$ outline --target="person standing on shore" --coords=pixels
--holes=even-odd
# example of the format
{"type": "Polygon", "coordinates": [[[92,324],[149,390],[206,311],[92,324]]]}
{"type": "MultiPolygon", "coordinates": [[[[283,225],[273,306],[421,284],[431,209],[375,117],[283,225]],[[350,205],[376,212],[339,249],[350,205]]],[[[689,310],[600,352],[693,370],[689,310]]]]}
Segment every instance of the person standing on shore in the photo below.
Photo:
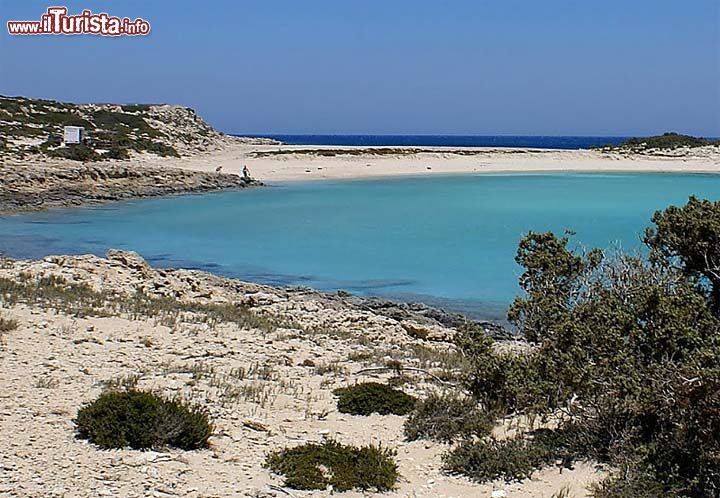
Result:
{"type": "Polygon", "coordinates": [[[242,172],[243,172],[243,178],[249,180],[250,178],[249,170],[247,166],[248,165],[244,165],[242,172]]]}

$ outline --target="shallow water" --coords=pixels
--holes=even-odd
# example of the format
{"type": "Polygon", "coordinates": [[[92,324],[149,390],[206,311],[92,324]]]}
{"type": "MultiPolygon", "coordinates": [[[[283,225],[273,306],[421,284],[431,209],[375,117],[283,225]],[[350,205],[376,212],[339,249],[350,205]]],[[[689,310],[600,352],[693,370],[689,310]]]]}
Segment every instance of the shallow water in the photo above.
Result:
{"type": "Polygon", "coordinates": [[[715,200],[720,199],[720,176],[663,174],[486,174],[480,175],[285,184],[261,189],[115,203],[101,207],[66,209],[0,218],[0,250],[14,257],[38,257],[50,254],[104,253],[109,248],[136,250],[154,265],[198,268],[261,283],[308,286],[323,290],[344,289],[355,293],[424,301],[485,318],[503,318],[506,306],[519,291],[516,283],[520,270],[513,260],[518,240],[529,230],[576,231],[575,243],[603,247],[618,243],[625,249],[640,250],[640,235],[655,209],[685,202],[690,194],[715,200]]]}

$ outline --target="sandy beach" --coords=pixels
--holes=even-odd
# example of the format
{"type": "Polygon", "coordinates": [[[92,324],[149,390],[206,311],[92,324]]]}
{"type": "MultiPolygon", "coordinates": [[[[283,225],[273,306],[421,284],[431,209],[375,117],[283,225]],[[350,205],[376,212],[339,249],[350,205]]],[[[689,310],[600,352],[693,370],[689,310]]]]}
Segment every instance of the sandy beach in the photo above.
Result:
{"type": "Polygon", "coordinates": [[[220,166],[224,173],[242,174],[243,165],[247,165],[253,178],[266,182],[361,179],[378,177],[423,176],[453,174],[546,172],[655,172],[720,173],[720,148],[712,147],[677,151],[672,154],[636,154],[610,153],[592,150],[553,150],[498,148],[441,148],[423,147],[420,153],[395,153],[399,148],[383,147],[371,148],[372,151],[392,149],[390,154],[365,153],[368,149],[357,147],[311,146],[256,146],[241,144],[229,144],[220,151],[179,159],[137,159],[139,164],[160,163],[169,166],[204,172],[214,171],[220,166]],[[324,151],[323,155],[303,151],[324,151]]]}
{"type": "Polygon", "coordinates": [[[410,176],[417,177],[492,173],[593,172],[688,173],[709,174],[720,173],[720,146],[675,149],[642,153],[624,151],[535,149],[511,148],[397,147],[306,146],[252,143],[253,140],[219,135],[206,150],[194,150],[179,157],[166,157],[145,153],[133,153],[129,159],[85,162],[36,155],[31,158],[5,157],[0,164],[0,212],[12,212],[102,203],[116,200],[242,188],[264,184],[304,181],[333,181],[410,176]],[[251,179],[242,178],[245,165],[249,170],[251,179]]]}

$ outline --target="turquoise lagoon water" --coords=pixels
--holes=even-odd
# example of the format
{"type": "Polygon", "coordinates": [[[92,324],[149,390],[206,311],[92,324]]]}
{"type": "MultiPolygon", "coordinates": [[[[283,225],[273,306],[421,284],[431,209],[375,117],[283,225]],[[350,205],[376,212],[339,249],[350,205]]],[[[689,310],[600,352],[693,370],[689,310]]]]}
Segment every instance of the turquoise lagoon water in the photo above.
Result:
{"type": "Polygon", "coordinates": [[[66,209],[0,218],[0,250],[14,257],[34,257],[62,253],[104,253],[109,248],[135,250],[157,266],[197,268],[261,283],[308,286],[322,290],[344,289],[355,293],[424,301],[484,318],[503,318],[507,304],[518,294],[517,279],[520,272],[513,259],[518,241],[528,230],[576,231],[576,244],[604,247],[619,244],[627,250],[640,250],[640,235],[655,210],[685,202],[690,194],[720,200],[720,176],[661,174],[517,174],[485,175],[284,184],[259,189],[116,203],[99,207],[66,209]]]}

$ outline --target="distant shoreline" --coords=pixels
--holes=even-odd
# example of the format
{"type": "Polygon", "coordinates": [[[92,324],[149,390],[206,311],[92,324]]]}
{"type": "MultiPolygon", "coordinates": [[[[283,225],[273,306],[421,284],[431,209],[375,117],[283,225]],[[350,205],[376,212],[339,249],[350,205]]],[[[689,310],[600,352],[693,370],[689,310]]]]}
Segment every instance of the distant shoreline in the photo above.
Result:
{"type": "Polygon", "coordinates": [[[221,166],[223,172],[241,174],[243,167],[248,166],[252,177],[263,182],[276,182],[355,179],[407,176],[427,176],[451,174],[593,172],[720,173],[720,147],[705,147],[646,154],[592,150],[530,149],[526,148],[434,147],[382,147],[287,145],[249,145],[239,144],[228,146],[219,151],[194,157],[162,160],[167,165],[195,171],[210,172],[221,166]]]}
{"type": "Polygon", "coordinates": [[[130,159],[86,163],[64,159],[31,158],[9,160],[0,166],[0,214],[103,203],[118,200],[227,190],[272,183],[355,180],[412,177],[428,178],[451,175],[573,173],[641,173],[720,174],[720,146],[640,153],[620,151],[484,147],[438,147],[352,146],[252,144],[238,139],[209,152],[180,157],[162,157],[152,154],[136,154],[130,159]],[[242,178],[246,165],[253,180],[242,178]]]}
{"type": "Polygon", "coordinates": [[[276,182],[340,180],[493,173],[617,172],[720,173],[720,142],[669,132],[659,136],[627,140],[623,137],[486,135],[269,135],[282,139],[237,137],[220,133],[189,108],[176,105],[129,104],[77,104],[38,99],[0,96],[1,124],[8,133],[0,137],[0,212],[12,212],[103,203],[117,200],[225,190],[276,182]],[[71,136],[68,144],[63,137],[67,127],[84,136],[71,136]]]}

